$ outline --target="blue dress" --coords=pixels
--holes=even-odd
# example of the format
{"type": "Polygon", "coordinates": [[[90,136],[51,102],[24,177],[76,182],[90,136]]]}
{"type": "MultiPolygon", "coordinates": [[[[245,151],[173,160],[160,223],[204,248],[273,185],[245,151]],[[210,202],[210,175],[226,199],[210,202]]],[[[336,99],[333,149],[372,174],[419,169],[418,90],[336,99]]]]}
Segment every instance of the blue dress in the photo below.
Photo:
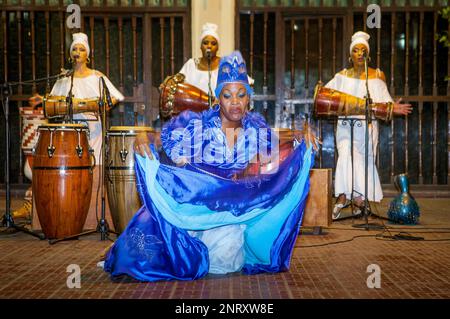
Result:
{"type": "MultiPolygon", "coordinates": [[[[289,269],[290,259],[299,230],[309,189],[309,172],[313,164],[313,152],[302,141],[283,162],[272,165],[273,169],[263,174],[237,178],[257,158],[276,158],[278,141],[260,114],[248,113],[242,120],[242,129],[233,148],[228,148],[225,135],[222,131],[218,107],[200,113],[184,112],[166,124],[161,133],[163,149],[171,161],[178,162],[183,156],[189,163],[181,167],[163,163],[157,155],[152,159],[135,155],[135,163],[137,186],[143,205],[109,251],[103,268],[113,276],[127,275],[142,281],[173,280],[195,280],[209,273],[225,273],[239,271],[248,274],[285,271],[289,269]]],[[[153,154],[157,154],[152,144],[153,154]]]]}

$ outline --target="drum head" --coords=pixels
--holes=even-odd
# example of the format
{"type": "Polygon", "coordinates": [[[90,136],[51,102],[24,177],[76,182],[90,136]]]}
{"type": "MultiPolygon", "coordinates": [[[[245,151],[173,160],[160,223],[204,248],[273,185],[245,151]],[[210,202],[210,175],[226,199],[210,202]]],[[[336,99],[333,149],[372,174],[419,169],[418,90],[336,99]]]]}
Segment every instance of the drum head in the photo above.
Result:
{"type": "Polygon", "coordinates": [[[155,131],[152,127],[142,126],[111,126],[107,133],[109,135],[117,135],[115,134],[122,135],[122,134],[129,135],[135,135],[141,132],[155,132],[155,131]]]}
{"type": "Polygon", "coordinates": [[[41,125],[38,127],[38,130],[80,130],[84,131],[89,129],[88,128],[87,126],[82,124],[62,123],[57,123],[53,124],[49,124],[41,125]]]}

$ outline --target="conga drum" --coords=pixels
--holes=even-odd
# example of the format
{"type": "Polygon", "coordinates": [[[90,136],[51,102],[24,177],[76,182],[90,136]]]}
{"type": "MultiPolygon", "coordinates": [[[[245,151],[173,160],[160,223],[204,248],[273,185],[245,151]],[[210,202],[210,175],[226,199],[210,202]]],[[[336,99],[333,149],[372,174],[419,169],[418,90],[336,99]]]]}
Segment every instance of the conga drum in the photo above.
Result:
{"type": "Polygon", "coordinates": [[[106,153],[106,170],[108,199],[115,231],[121,233],[125,228],[138,209],[142,206],[136,186],[134,150],[134,142],[137,134],[141,132],[156,133],[151,127],[125,126],[112,126],[107,132],[107,137],[108,145],[106,153]]]}
{"type": "Polygon", "coordinates": [[[190,110],[194,112],[200,112],[209,109],[208,94],[199,88],[188,83],[184,82],[185,77],[181,72],[172,76],[167,77],[160,86],[160,112],[162,117],[166,119],[176,115],[185,110],[190,110]]]}
{"type": "Polygon", "coordinates": [[[82,232],[89,208],[91,196],[93,175],[93,168],[95,164],[95,159],[88,142],[88,128],[80,124],[47,124],[39,127],[39,139],[34,154],[32,187],[35,200],[37,214],[44,234],[49,239],[58,239],[76,235],[82,232]]]}

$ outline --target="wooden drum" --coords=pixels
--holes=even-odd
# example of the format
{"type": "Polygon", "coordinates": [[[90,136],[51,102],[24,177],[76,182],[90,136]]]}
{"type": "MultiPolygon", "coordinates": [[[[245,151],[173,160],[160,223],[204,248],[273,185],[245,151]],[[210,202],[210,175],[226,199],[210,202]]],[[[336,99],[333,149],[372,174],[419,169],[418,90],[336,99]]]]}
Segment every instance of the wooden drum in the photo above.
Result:
{"type": "Polygon", "coordinates": [[[88,128],[79,124],[49,124],[39,127],[39,139],[34,154],[32,187],[35,200],[37,214],[45,236],[49,239],[59,239],[81,233],[89,210],[91,196],[93,176],[93,168],[95,164],[95,159],[93,153],[88,144],[88,128]]]}
{"type": "Polygon", "coordinates": [[[184,82],[185,76],[181,73],[168,77],[160,86],[160,112],[162,117],[166,119],[176,115],[185,110],[190,110],[196,112],[200,112],[209,109],[208,94],[193,85],[184,82]]]}
{"type": "Polygon", "coordinates": [[[143,132],[152,133],[156,132],[151,127],[123,126],[113,126],[108,130],[107,135],[108,146],[106,154],[106,170],[107,180],[106,182],[110,209],[115,231],[121,233],[126,227],[130,220],[142,205],[140,199],[136,186],[134,150],[133,146],[137,134],[143,132]]]}
{"type": "MultiPolygon", "coordinates": [[[[69,106],[67,103],[65,96],[47,96],[43,98],[43,108],[45,117],[50,118],[61,118],[65,116],[69,115],[69,106]]],[[[72,108],[73,114],[88,112],[99,112],[98,98],[84,99],[72,98],[72,108]]]]}

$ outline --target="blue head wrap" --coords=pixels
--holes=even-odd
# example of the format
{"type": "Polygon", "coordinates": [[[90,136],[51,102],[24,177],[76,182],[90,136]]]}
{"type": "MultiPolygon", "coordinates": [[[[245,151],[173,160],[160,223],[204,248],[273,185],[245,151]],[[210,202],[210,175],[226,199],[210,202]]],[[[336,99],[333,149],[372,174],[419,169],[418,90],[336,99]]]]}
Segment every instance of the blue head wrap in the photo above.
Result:
{"type": "Polygon", "coordinates": [[[252,95],[254,90],[250,87],[248,79],[246,65],[244,59],[239,51],[234,51],[229,55],[221,58],[219,67],[218,72],[217,85],[215,90],[215,94],[218,99],[222,90],[225,85],[229,83],[239,83],[243,84],[246,88],[248,95],[252,95]]]}

